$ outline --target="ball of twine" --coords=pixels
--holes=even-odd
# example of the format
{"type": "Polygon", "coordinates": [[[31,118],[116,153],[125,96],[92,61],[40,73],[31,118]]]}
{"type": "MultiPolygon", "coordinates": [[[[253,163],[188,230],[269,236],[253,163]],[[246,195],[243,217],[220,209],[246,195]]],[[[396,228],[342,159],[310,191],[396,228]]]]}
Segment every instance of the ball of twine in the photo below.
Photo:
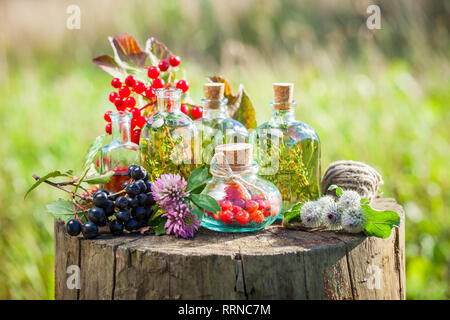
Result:
{"type": "Polygon", "coordinates": [[[325,171],[322,179],[321,188],[322,194],[332,194],[333,192],[328,191],[329,186],[336,185],[345,190],[353,190],[359,193],[362,198],[366,198],[370,200],[374,199],[378,195],[379,187],[384,183],[381,175],[372,167],[362,162],[347,160],[342,160],[331,163],[325,171]]]}

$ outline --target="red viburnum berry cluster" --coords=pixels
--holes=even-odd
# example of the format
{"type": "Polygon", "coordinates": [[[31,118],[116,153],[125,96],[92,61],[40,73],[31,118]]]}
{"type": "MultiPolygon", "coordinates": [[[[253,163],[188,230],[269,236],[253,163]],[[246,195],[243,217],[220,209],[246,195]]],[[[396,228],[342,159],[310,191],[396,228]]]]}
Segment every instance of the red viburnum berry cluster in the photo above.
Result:
{"type": "MultiPolygon", "coordinates": [[[[139,140],[142,129],[148,119],[140,112],[149,106],[156,103],[156,90],[167,87],[175,87],[179,89],[184,93],[189,90],[189,82],[183,79],[179,80],[175,83],[174,74],[169,67],[178,67],[182,60],[177,56],[171,56],[169,60],[160,60],[158,66],[151,66],[147,68],[147,75],[149,79],[147,83],[136,80],[133,75],[129,75],[122,81],[118,78],[111,79],[111,86],[117,90],[110,93],[109,97],[109,101],[115,105],[117,111],[127,111],[132,113],[131,128],[131,141],[139,145],[139,140]],[[148,100],[148,103],[141,108],[137,107],[137,94],[148,100]],[[168,84],[161,77],[163,72],[168,72],[168,84]]],[[[106,133],[111,134],[112,128],[110,115],[112,111],[108,111],[104,114],[104,118],[107,123],[105,129],[106,133]]],[[[200,118],[202,114],[200,107],[193,107],[191,112],[193,118],[200,118]]],[[[185,105],[181,105],[186,107],[187,111],[182,109],[185,114],[189,115],[189,110],[185,105]]]]}

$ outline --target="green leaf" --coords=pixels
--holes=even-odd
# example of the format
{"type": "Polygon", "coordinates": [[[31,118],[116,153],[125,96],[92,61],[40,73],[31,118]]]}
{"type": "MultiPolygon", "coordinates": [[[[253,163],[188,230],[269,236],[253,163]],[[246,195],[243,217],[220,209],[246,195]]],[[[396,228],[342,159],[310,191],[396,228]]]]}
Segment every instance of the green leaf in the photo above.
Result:
{"type": "Polygon", "coordinates": [[[387,238],[390,236],[392,228],[400,226],[400,219],[399,215],[395,212],[390,210],[380,211],[372,209],[368,204],[360,206],[365,212],[367,216],[367,223],[365,229],[366,235],[370,236],[374,236],[382,238],[387,238]]]}
{"type": "Polygon", "coordinates": [[[199,220],[201,221],[203,218],[205,211],[203,210],[199,207],[192,201],[189,202],[190,206],[190,210],[193,215],[199,220]]]}
{"type": "Polygon", "coordinates": [[[361,205],[368,204],[369,204],[370,200],[369,202],[369,199],[366,198],[362,198],[360,202],[361,205]]]}
{"type": "Polygon", "coordinates": [[[241,88],[242,96],[239,107],[233,116],[233,120],[234,119],[245,125],[246,129],[255,129],[257,126],[255,114],[255,110],[253,104],[244,88],[243,87],[241,88]]]}
{"type": "Polygon", "coordinates": [[[298,203],[294,205],[293,205],[291,209],[283,213],[285,222],[289,223],[296,222],[301,222],[300,212],[303,205],[303,203],[298,203]]]}
{"type": "Polygon", "coordinates": [[[342,188],[341,188],[336,185],[330,185],[328,189],[328,191],[332,191],[335,190],[337,196],[339,197],[341,196],[343,192],[342,188]]]}
{"type": "Polygon", "coordinates": [[[113,76],[113,77],[117,77],[123,79],[127,74],[127,72],[123,67],[119,66],[112,56],[108,55],[103,55],[92,59],[93,62],[104,71],[113,76]]]}
{"type": "Polygon", "coordinates": [[[193,193],[200,193],[203,189],[209,177],[209,171],[207,166],[205,165],[204,165],[197,168],[189,175],[188,180],[188,184],[187,189],[193,193]]]}
{"type": "Polygon", "coordinates": [[[114,174],[114,171],[109,171],[109,172],[102,174],[98,174],[90,176],[87,177],[83,179],[83,183],[84,182],[91,184],[106,184],[111,178],[114,174]]]}
{"type": "Polygon", "coordinates": [[[61,176],[70,177],[72,173],[71,169],[70,171],[62,172],[58,170],[55,170],[45,175],[38,180],[29,188],[24,197],[24,200],[28,195],[28,194],[41,184],[50,178],[61,177],[61,176]]]}
{"type": "Polygon", "coordinates": [[[97,137],[94,141],[90,146],[85,157],[84,166],[84,168],[86,168],[92,164],[95,160],[98,153],[100,151],[104,144],[104,142],[107,136],[108,135],[104,134],[102,135],[97,137]]]}
{"type": "Polygon", "coordinates": [[[165,225],[165,221],[163,222],[162,222],[158,225],[154,227],[153,228],[155,232],[156,237],[157,236],[164,235],[166,232],[164,225],[165,225]]]}
{"type": "Polygon", "coordinates": [[[165,212],[159,208],[153,215],[149,221],[147,225],[153,228],[156,236],[165,234],[165,228],[164,228],[166,221],[167,223],[167,219],[168,218],[160,216],[165,212]]]}
{"type": "Polygon", "coordinates": [[[59,199],[51,203],[46,206],[47,211],[53,215],[55,219],[62,220],[66,222],[75,217],[72,201],[59,199]]]}
{"type": "Polygon", "coordinates": [[[212,213],[215,213],[221,210],[220,206],[216,200],[210,196],[205,194],[192,194],[188,197],[192,202],[202,210],[206,210],[212,213]]]}

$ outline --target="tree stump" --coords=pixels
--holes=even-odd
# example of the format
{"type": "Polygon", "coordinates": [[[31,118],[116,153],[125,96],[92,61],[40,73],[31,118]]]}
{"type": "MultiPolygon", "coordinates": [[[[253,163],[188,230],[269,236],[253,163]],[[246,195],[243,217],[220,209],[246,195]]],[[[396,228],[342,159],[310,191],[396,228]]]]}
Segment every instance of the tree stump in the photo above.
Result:
{"type": "Polygon", "coordinates": [[[404,218],[402,208],[392,199],[376,199],[372,204],[373,208],[394,210],[401,215],[402,227],[394,229],[389,239],[368,238],[364,236],[341,232],[321,231],[309,232],[288,230],[278,225],[273,225],[261,231],[252,233],[222,233],[201,229],[192,240],[178,239],[172,236],[145,236],[133,234],[116,237],[104,234],[93,240],[67,236],[62,222],[55,222],[55,299],[405,299],[404,218]]]}

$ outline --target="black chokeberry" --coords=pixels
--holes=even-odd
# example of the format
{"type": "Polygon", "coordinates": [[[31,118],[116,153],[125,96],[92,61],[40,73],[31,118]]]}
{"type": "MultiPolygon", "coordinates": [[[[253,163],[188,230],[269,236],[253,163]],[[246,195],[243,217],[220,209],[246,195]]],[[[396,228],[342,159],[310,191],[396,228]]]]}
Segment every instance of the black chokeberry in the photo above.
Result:
{"type": "Polygon", "coordinates": [[[146,201],[146,205],[151,206],[155,205],[156,203],[156,201],[155,201],[152,193],[150,192],[149,192],[145,195],[147,195],[146,201]]]}
{"type": "Polygon", "coordinates": [[[131,177],[132,175],[133,170],[139,166],[133,164],[129,166],[127,172],[128,176],[131,177]]]}
{"type": "Polygon", "coordinates": [[[146,187],[146,192],[151,192],[151,186],[152,186],[151,182],[147,181],[145,181],[146,186],[147,188],[146,187]]]}
{"type": "Polygon", "coordinates": [[[122,223],[126,223],[127,222],[131,219],[131,215],[129,211],[127,210],[121,210],[115,213],[115,215],[117,220],[122,223]]]}
{"type": "Polygon", "coordinates": [[[131,196],[133,197],[140,193],[140,187],[133,182],[133,183],[128,184],[126,188],[126,193],[131,196]]]}
{"type": "Polygon", "coordinates": [[[81,230],[81,224],[78,220],[74,219],[70,219],[66,224],[66,230],[68,234],[72,236],[76,236],[80,234],[81,230]]]}
{"type": "Polygon", "coordinates": [[[138,220],[141,220],[145,219],[146,214],[147,210],[144,207],[140,206],[139,207],[132,209],[131,216],[132,214],[132,217],[138,220]]]}
{"type": "Polygon", "coordinates": [[[117,192],[112,191],[108,191],[108,198],[113,201],[114,201],[121,195],[119,194],[114,194],[117,192]]]}
{"type": "Polygon", "coordinates": [[[109,227],[110,230],[113,235],[120,235],[123,233],[124,227],[122,223],[121,224],[118,220],[114,220],[110,222],[109,227]]]}
{"type": "Polygon", "coordinates": [[[123,196],[119,196],[115,201],[115,206],[120,209],[125,209],[128,205],[129,202],[127,198],[123,196]]]}
{"type": "Polygon", "coordinates": [[[105,192],[103,193],[108,193],[108,191],[103,188],[96,190],[93,194],[93,196],[99,193],[105,192]]]}
{"type": "Polygon", "coordinates": [[[140,192],[138,193],[145,193],[147,191],[147,187],[144,181],[142,180],[138,180],[134,183],[139,187],[140,192]]]}
{"type": "Polygon", "coordinates": [[[139,202],[137,198],[135,197],[133,198],[128,198],[128,207],[130,208],[134,208],[138,206],[139,204],[139,202]]]}
{"type": "Polygon", "coordinates": [[[98,236],[98,228],[96,224],[90,221],[88,221],[82,226],[82,230],[81,230],[84,237],[88,239],[92,239],[98,236]]]}
{"type": "Polygon", "coordinates": [[[108,198],[108,194],[105,192],[98,192],[94,194],[93,199],[93,204],[98,207],[101,207],[106,206],[109,200],[108,198]]]}
{"type": "Polygon", "coordinates": [[[133,178],[135,180],[139,180],[144,178],[146,174],[146,170],[142,167],[135,167],[131,172],[131,178],[133,178]]]}
{"type": "Polygon", "coordinates": [[[106,217],[112,216],[114,214],[115,208],[114,202],[110,200],[111,201],[108,201],[107,205],[102,207],[105,212],[106,217]]]}
{"type": "Polygon", "coordinates": [[[149,175],[147,171],[146,172],[146,173],[144,177],[142,179],[147,182],[149,179],[149,175]]]}
{"type": "Polygon", "coordinates": [[[126,182],[123,182],[121,186],[121,190],[126,189],[127,185],[131,182],[128,181],[124,181],[126,182]]]}
{"type": "Polygon", "coordinates": [[[98,226],[105,226],[106,224],[106,216],[105,212],[102,208],[96,207],[92,207],[94,208],[89,209],[88,214],[88,220],[92,222],[98,226]]]}
{"type": "Polygon", "coordinates": [[[136,219],[131,218],[125,225],[125,229],[129,231],[137,230],[140,226],[140,225],[136,219]]]}
{"type": "Polygon", "coordinates": [[[142,193],[136,196],[136,197],[138,201],[140,206],[145,206],[147,201],[147,197],[145,193],[142,193]]]}

